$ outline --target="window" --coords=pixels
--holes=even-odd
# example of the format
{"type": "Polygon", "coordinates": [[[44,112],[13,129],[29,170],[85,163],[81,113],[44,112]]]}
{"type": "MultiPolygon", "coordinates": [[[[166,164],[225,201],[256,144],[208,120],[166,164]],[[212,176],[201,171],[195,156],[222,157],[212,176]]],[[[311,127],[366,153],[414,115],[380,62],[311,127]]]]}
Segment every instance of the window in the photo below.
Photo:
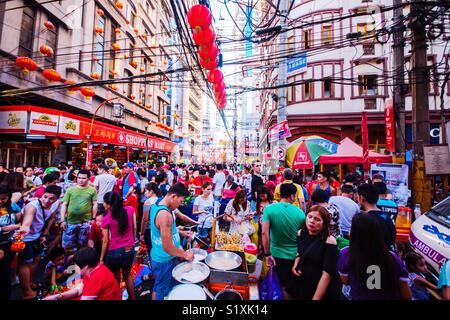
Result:
{"type": "Polygon", "coordinates": [[[129,54],[128,52],[129,58],[129,63],[130,63],[134,60],[134,56],[135,40],[131,35],[127,33],[127,34],[129,38],[129,54]]]}
{"type": "Polygon", "coordinates": [[[308,29],[303,31],[303,48],[306,49],[310,49],[312,46],[312,29],[308,29]]]}
{"type": "Polygon", "coordinates": [[[289,38],[288,36],[287,44],[288,54],[292,54],[294,52],[295,46],[295,38],[294,36],[290,36],[289,38]]]}
{"type": "MultiPolygon", "coordinates": [[[[147,90],[145,82],[140,85],[139,95],[139,99],[145,107],[146,106],[146,102],[147,90]]],[[[149,60],[145,55],[143,51],[141,54],[143,58],[142,59],[142,63],[141,67],[143,68],[143,72],[140,73],[143,74],[147,73],[147,69],[148,61],[149,60]]]]}
{"type": "Polygon", "coordinates": [[[99,33],[93,32],[95,33],[94,38],[96,42],[95,50],[94,54],[97,58],[97,61],[94,60],[94,72],[97,72],[99,75],[101,79],[103,75],[104,53],[105,47],[104,49],[105,39],[104,33],[105,27],[105,18],[102,16],[98,16],[98,19],[96,23],[103,31],[104,32],[99,33]]]}
{"type": "Polygon", "coordinates": [[[32,49],[34,34],[34,29],[35,15],[33,7],[25,7],[23,13],[21,26],[20,33],[19,43],[18,56],[31,56],[33,50],[32,49]]]}
{"type": "Polygon", "coordinates": [[[303,100],[309,100],[313,99],[313,81],[311,80],[306,80],[304,83],[304,89],[303,96],[303,100]]]}
{"type": "MultiPolygon", "coordinates": [[[[295,86],[293,85],[287,87],[287,102],[290,103],[294,102],[295,100],[295,86]]],[[[288,78],[287,83],[293,83],[295,81],[295,77],[290,77],[292,78],[288,78]]]]}
{"type": "Polygon", "coordinates": [[[359,75],[358,78],[359,95],[362,96],[373,96],[378,94],[377,87],[377,75],[359,75]]]}
{"type": "MultiPolygon", "coordinates": [[[[117,56],[115,52],[115,50],[110,50],[110,55],[109,66],[110,70],[109,74],[109,78],[112,79],[115,77],[114,71],[117,72],[118,72],[117,67],[117,56]]],[[[115,32],[116,28],[119,26],[114,23],[112,23],[111,26],[111,31],[110,46],[113,42],[114,44],[117,40],[117,36],[115,32]]]]}
{"type": "Polygon", "coordinates": [[[128,15],[128,19],[130,22],[131,27],[137,27],[135,26],[136,18],[136,8],[134,4],[130,1],[129,0],[130,11],[129,9],[128,15]]]}
{"type": "Polygon", "coordinates": [[[357,26],[357,32],[359,32],[361,33],[360,42],[374,42],[375,32],[375,24],[373,23],[358,23],[357,26]]]}
{"type": "Polygon", "coordinates": [[[52,56],[46,56],[45,58],[45,62],[44,67],[47,68],[55,68],[56,63],[55,58],[57,55],[56,48],[57,50],[57,23],[53,19],[49,19],[55,26],[56,27],[52,30],[48,30],[45,32],[46,44],[48,46],[53,49],[54,53],[52,56]]]}
{"type": "Polygon", "coordinates": [[[127,84],[127,96],[130,97],[133,95],[133,79],[131,78],[133,75],[129,70],[125,70],[125,76],[130,79],[129,80],[127,84]]]}
{"type": "Polygon", "coordinates": [[[323,26],[322,27],[322,45],[328,45],[332,44],[333,37],[332,30],[332,26],[330,25],[325,25],[323,26]]]}
{"type": "Polygon", "coordinates": [[[323,83],[323,97],[325,98],[329,98],[334,97],[334,85],[332,82],[331,78],[327,77],[328,78],[324,78],[323,83]]]}

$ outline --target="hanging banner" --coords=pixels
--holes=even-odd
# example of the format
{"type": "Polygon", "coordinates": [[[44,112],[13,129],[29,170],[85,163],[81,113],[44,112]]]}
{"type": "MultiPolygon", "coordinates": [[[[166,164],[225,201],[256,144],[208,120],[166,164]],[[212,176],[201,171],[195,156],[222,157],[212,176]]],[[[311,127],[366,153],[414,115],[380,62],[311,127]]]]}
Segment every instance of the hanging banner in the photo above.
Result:
{"type": "Polygon", "coordinates": [[[388,99],[386,104],[385,107],[384,113],[385,121],[385,127],[386,145],[386,149],[391,152],[395,152],[395,117],[392,99],[388,99]]]}
{"type": "Polygon", "coordinates": [[[399,205],[407,205],[408,198],[410,195],[408,188],[408,165],[404,164],[371,164],[370,171],[370,176],[371,178],[376,174],[382,175],[386,184],[388,190],[393,196],[395,202],[399,205]]]}
{"type": "Polygon", "coordinates": [[[273,126],[269,129],[269,141],[272,142],[291,137],[292,135],[289,128],[287,120],[285,120],[273,126]]]}

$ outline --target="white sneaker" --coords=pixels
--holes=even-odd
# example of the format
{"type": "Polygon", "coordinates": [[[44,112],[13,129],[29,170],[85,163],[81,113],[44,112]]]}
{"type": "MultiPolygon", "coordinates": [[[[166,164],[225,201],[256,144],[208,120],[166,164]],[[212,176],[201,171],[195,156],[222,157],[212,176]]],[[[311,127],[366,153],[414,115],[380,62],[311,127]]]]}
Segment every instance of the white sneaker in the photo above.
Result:
{"type": "Polygon", "coordinates": [[[17,275],[14,281],[13,280],[11,284],[12,286],[20,284],[20,281],[17,275]]]}

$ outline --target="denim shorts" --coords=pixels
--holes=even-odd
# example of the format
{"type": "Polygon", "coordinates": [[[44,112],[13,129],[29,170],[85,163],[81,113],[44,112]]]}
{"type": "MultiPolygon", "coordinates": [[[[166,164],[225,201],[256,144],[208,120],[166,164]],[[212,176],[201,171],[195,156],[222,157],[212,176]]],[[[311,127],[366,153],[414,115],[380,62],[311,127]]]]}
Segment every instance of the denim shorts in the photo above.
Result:
{"type": "Polygon", "coordinates": [[[80,249],[87,246],[88,241],[88,237],[90,230],[90,222],[85,222],[80,224],[67,224],[67,229],[63,232],[62,241],[62,247],[67,250],[72,250],[80,249]]]}
{"type": "Polygon", "coordinates": [[[41,255],[43,251],[44,247],[40,245],[40,239],[37,240],[29,242],[25,242],[26,246],[25,247],[18,255],[18,262],[21,264],[32,264],[34,260],[34,258],[41,255]]]}
{"type": "Polygon", "coordinates": [[[105,263],[108,268],[111,272],[115,273],[122,270],[123,279],[127,278],[130,272],[134,259],[135,255],[135,251],[133,246],[128,247],[124,247],[117,249],[113,250],[109,250],[107,256],[105,263]]]}
{"type": "Polygon", "coordinates": [[[177,283],[176,281],[172,276],[172,271],[179,261],[175,258],[165,263],[159,263],[152,260],[152,270],[154,277],[154,285],[153,289],[155,293],[155,300],[163,300],[170,292],[177,283]]]}

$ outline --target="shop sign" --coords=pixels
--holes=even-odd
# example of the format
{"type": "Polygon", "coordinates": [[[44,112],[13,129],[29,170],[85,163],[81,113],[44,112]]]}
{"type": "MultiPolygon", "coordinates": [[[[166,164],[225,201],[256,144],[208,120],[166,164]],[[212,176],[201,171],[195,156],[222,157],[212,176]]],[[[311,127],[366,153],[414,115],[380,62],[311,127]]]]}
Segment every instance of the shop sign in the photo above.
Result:
{"type": "Polygon", "coordinates": [[[370,176],[371,178],[376,174],[382,175],[385,182],[388,190],[393,196],[395,202],[399,205],[406,205],[409,197],[408,184],[408,174],[409,167],[405,164],[371,164],[370,169],[370,176]]]}
{"type": "Polygon", "coordinates": [[[292,136],[289,128],[287,120],[285,120],[273,126],[269,129],[269,141],[272,142],[278,141],[292,136]]]}
{"type": "Polygon", "coordinates": [[[427,175],[445,175],[450,174],[450,157],[448,145],[432,145],[424,146],[424,153],[425,171],[427,175]]]}
{"type": "Polygon", "coordinates": [[[78,136],[80,133],[80,121],[75,119],[70,118],[63,116],[60,117],[58,133],[63,134],[78,136]]]}
{"type": "Polygon", "coordinates": [[[385,106],[384,114],[385,120],[385,125],[386,145],[386,149],[391,152],[395,152],[395,126],[394,113],[393,104],[391,99],[389,99],[385,106]]]}
{"type": "Polygon", "coordinates": [[[50,133],[50,134],[54,133],[56,134],[58,129],[59,115],[54,115],[36,112],[31,112],[30,119],[30,125],[29,129],[31,134],[46,134],[50,133]]]}
{"type": "Polygon", "coordinates": [[[0,111],[0,132],[5,133],[23,133],[26,131],[27,115],[27,111],[0,111]]]}

